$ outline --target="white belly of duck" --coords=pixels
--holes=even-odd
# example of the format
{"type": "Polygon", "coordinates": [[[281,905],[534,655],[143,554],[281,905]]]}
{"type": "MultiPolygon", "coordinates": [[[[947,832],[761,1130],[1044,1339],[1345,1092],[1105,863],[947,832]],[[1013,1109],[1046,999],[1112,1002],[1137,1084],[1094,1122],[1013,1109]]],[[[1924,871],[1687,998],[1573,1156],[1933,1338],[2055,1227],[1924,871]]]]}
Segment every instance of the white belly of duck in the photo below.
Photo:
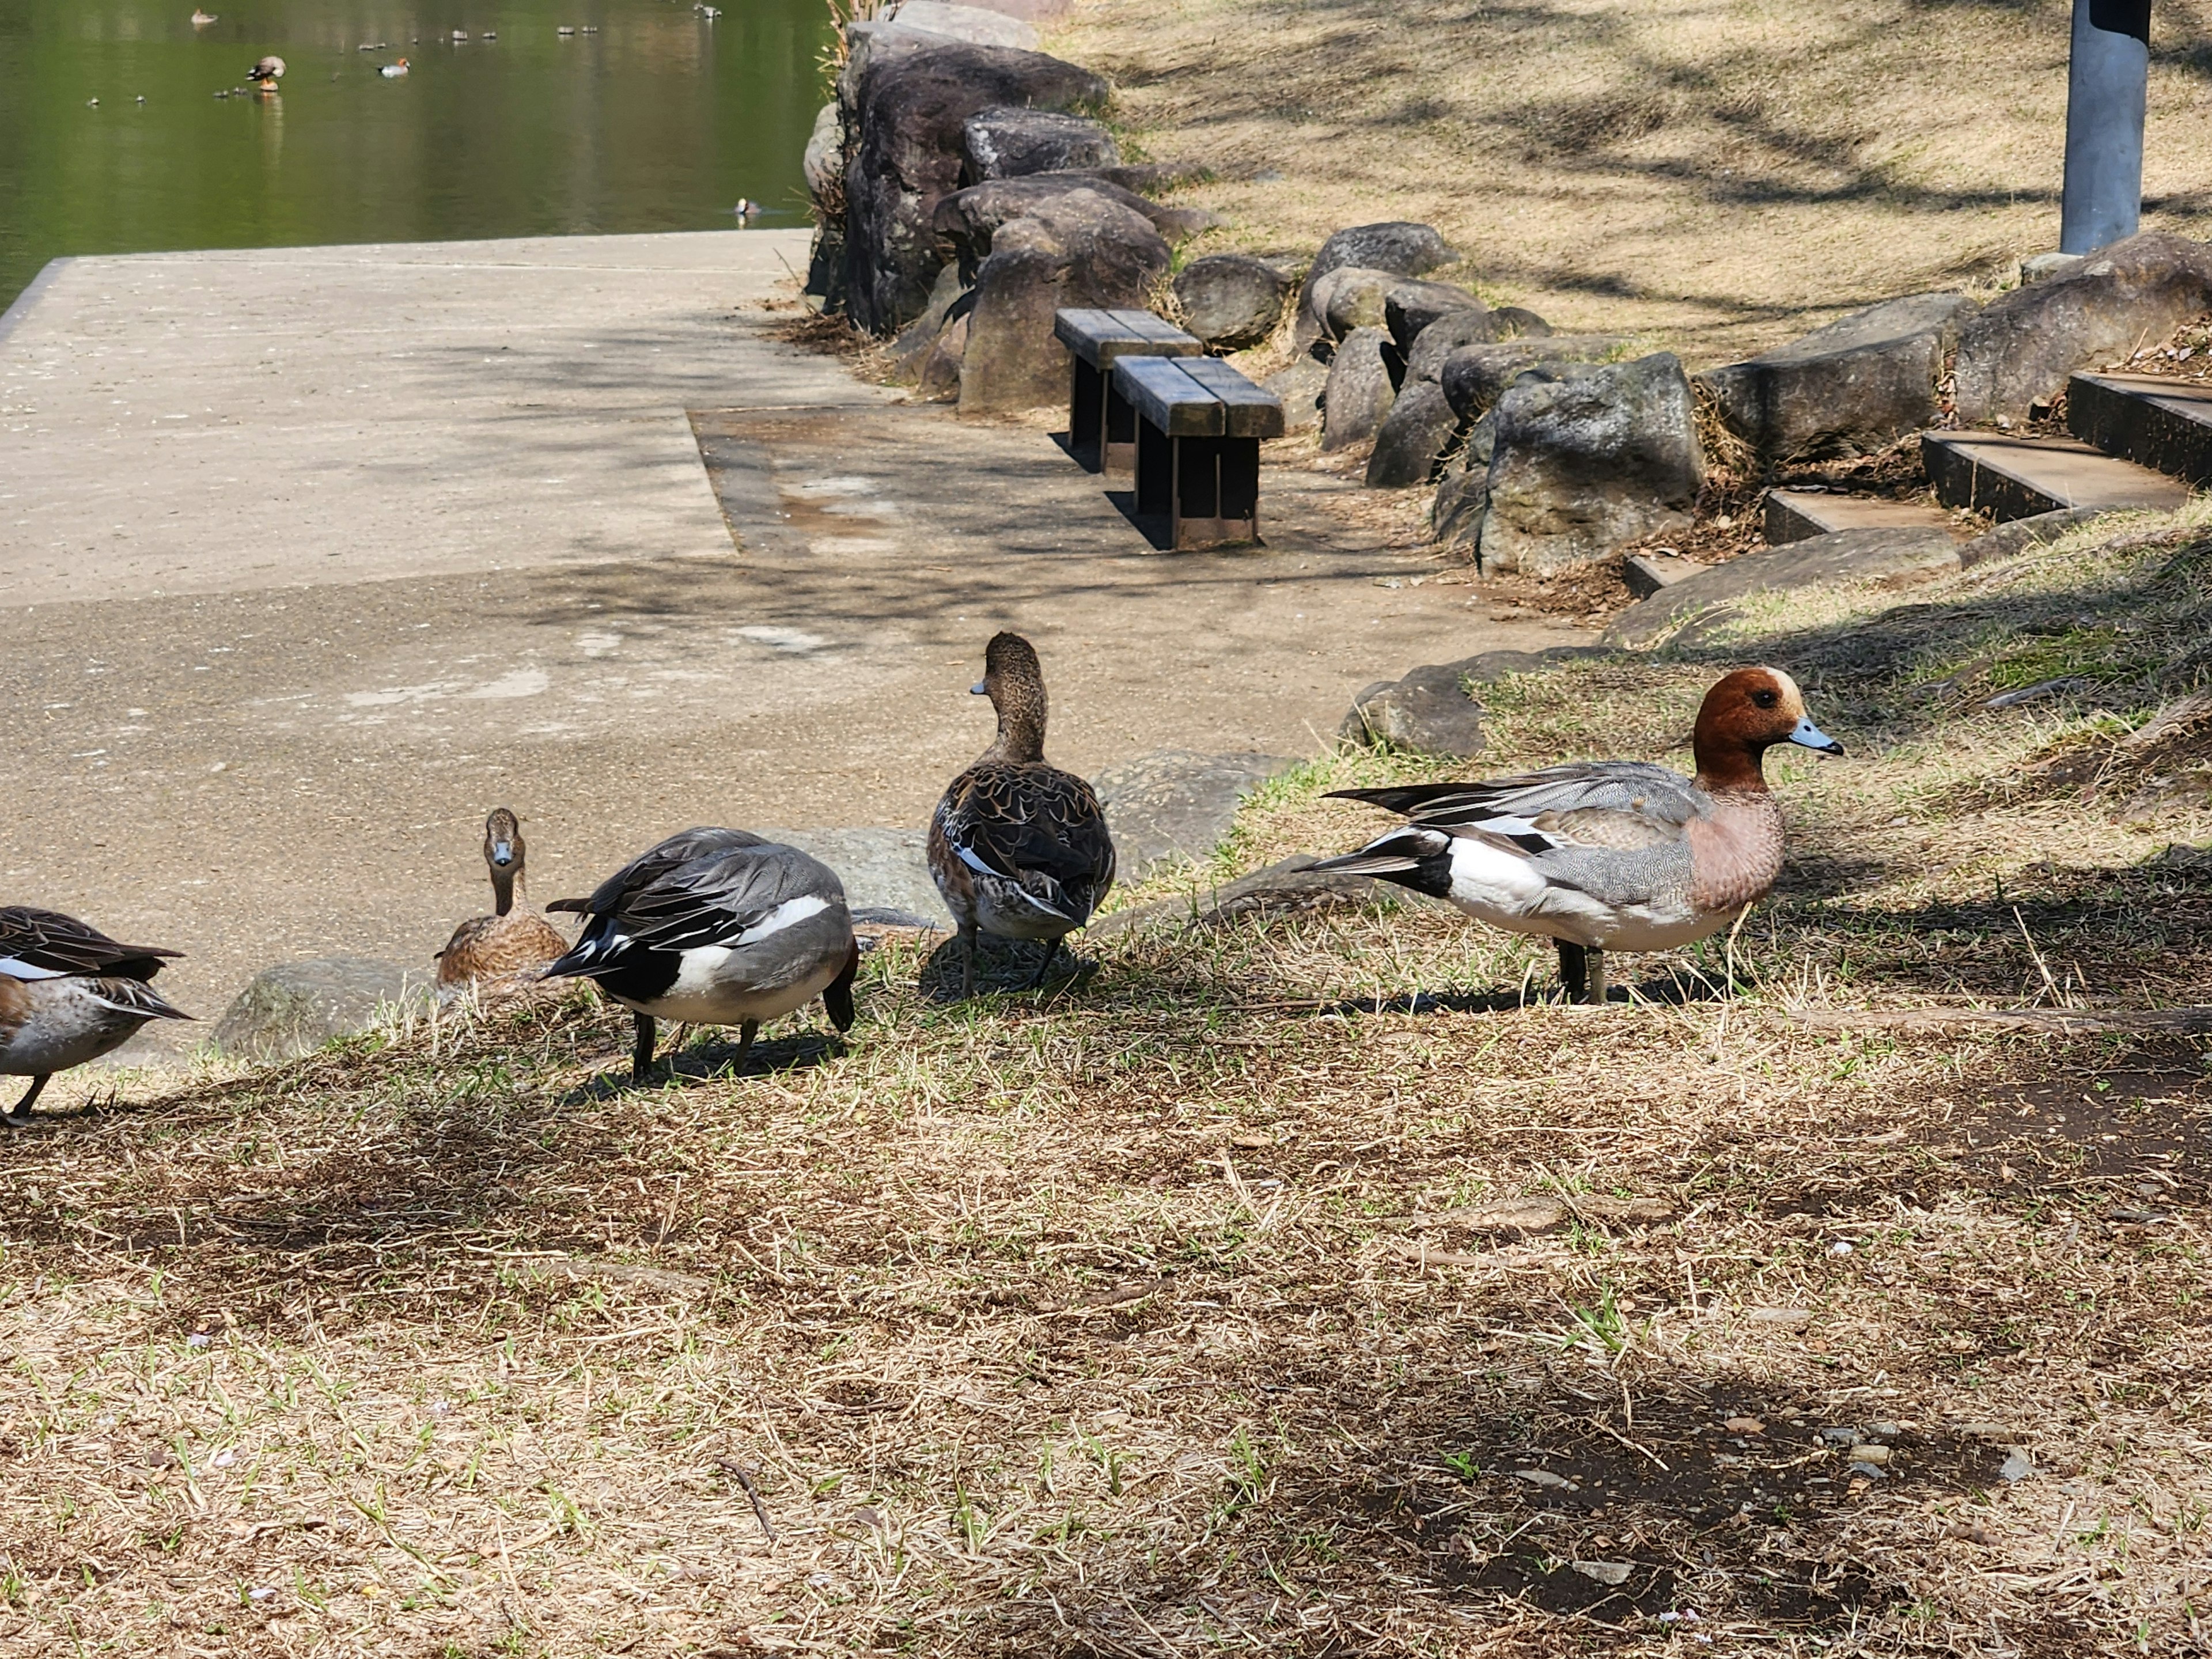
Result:
{"type": "Polygon", "coordinates": [[[696,946],[682,953],[678,978],[666,992],[652,1000],[635,1000],[617,995],[614,999],[636,1012],[672,1021],[717,1024],[740,1024],[748,1021],[765,1023],[796,1010],[827,988],[842,969],[842,962],[826,963],[809,975],[788,982],[763,985],[732,965],[750,954],[744,947],[696,946]]]}
{"type": "Polygon", "coordinates": [[[1607,898],[1552,881],[1527,859],[1480,840],[1455,836],[1451,846],[1449,901],[1468,915],[1504,930],[1534,937],[1560,939],[1589,948],[1638,952],[1672,949],[1711,936],[1733,920],[1739,907],[1701,911],[1683,891],[1607,898]]]}
{"type": "Polygon", "coordinates": [[[24,983],[30,1010],[28,1018],[0,1048],[0,1074],[40,1076],[68,1070],[97,1059],[123,1044],[149,1022],[149,1016],[125,1011],[100,997],[93,981],[73,976],[34,980],[24,983]]]}

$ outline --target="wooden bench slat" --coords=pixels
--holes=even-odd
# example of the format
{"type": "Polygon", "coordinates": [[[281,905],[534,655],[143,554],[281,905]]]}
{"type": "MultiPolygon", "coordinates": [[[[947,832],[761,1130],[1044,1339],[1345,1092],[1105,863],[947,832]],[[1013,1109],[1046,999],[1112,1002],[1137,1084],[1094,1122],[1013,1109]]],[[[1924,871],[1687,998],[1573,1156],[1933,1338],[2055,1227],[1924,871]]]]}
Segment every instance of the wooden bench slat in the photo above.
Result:
{"type": "Polygon", "coordinates": [[[1256,438],[1280,437],[1285,429],[1280,398],[1255,383],[1232,366],[1216,357],[1198,357],[1182,361],[1180,365],[1187,375],[1219,398],[1225,408],[1225,435],[1256,438]]]}
{"type": "Polygon", "coordinates": [[[1224,435],[1226,407],[1219,398],[1187,374],[1182,359],[1158,356],[1124,356],[1114,362],[1116,387],[1145,420],[1170,437],[1224,435]]]}
{"type": "Polygon", "coordinates": [[[1203,349],[1200,342],[1148,311],[1063,307],[1055,313],[1054,336],[1079,357],[1102,368],[1122,355],[1197,356],[1203,349]]]}

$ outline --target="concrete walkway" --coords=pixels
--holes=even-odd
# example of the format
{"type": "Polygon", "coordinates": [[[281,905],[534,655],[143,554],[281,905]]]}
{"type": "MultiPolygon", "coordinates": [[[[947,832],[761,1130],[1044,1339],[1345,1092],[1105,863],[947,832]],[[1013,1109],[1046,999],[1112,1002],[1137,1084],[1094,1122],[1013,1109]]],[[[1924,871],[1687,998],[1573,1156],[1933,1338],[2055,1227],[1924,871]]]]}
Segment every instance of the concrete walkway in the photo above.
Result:
{"type": "Polygon", "coordinates": [[[761,309],[804,256],[802,236],[739,233],[140,256],[72,261],[14,313],[0,346],[0,694],[17,715],[0,726],[0,896],[75,910],[112,932],[190,951],[164,986],[210,1018],[260,965],[341,951],[421,963],[488,896],[476,850],[483,811],[504,801],[524,816],[538,896],[581,890],[622,858],[684,824],[919,825],[945,778],[989,739],[988,707],[965,695],[991,630],[1015,625],[1038,640],[1053,693],[1054,758],[1085,773],[1156,748],[1313,753],[1361,684],[1428,660],[1582,637],[1540,619],[1494,623],[1480,589],[1403,580],[1434,567],[1360,527],[1362,493],[1322,475],[1271,467],[1262,489],[1266,550],[1223,556],[1158,555],[1042,430],[969,424],[856,383],[836,361],[781,344],[761,309]]]}

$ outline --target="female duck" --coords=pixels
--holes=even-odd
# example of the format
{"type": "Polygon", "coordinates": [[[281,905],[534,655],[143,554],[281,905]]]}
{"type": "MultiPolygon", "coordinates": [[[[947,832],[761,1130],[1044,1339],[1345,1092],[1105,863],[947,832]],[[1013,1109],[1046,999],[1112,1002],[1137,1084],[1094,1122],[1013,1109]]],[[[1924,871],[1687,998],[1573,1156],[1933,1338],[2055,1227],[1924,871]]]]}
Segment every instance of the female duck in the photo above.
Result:
{"type": "Polygon", "coordinates": [[[1695,779],[1644,762],[1579,762],[1491,781],[1346,790],[1334,795],[1375,804],[1412,820],[1352,854],[1325,860],[1314,867],[1376,875],[1441,898],[1500,928],[1555,939],[1568,992],[1601,1003],[1606,994],[1604,951],[1667,950],[1715,934],[1767,892],[1781,871],[1784,838],[1780,811],[1762,775],[1764,751],[1785,741],[1831,755],[1843,751],[1808,719],[1797,685],[1781,670],[1762,667],[1732,672],[1705,695],[1694,730],[1695,779]]]}
{"type": "Polygon", "coordinates": [[[478,981],[533,974],[568,951],[568,940],[544,920],[526,896],[526,848],[517,816],[502,806],[487,817],[483,850],[495,896],[495,913],[462,922],[436,957],[438,987],[447,993],[478,981]]]}
{"type": "Polygon", "coordinates": [[[30,1088],[0,1120],[19,1127],[30,1121],[30,1110],[52,1073],[95,1060],[119,1046],[153,1018],[190,1019],[147,983],[174,950],[123,945],[75,918],[31,906],[0,907],[0,1073],[31,1077],[30,1088]]]}
{"type": "Polygon", "coordinates": [[[637,1017],[633,1080],[644,1083],[653,1065],[656,1019],[740,1026],[739,1065],[762,1024],[793,1012],[819,994],[837,1030],[848,1030],[855,1018],[852,989],[860,956],[842,884],[831,871],[803,852],[735,830],[699,827],[672,837],[633,860],[586,899],[557,901],[549,909],[578,911],[588,918],[580,941],[544,970],[545,977],[584,976],[637,1017]]]}
{"type": "Polygon", "coordinates": [[[1048,706],[1039,659],[1025,638],[1001,631],[987,646],[986,676],[971,691],[991,697],[999,722],[996,742],[950,785],[931,822],[927,851],[933,880],[958,924],[963,954],[963,994],[973,994],[976,933],[1043,942],[1045,949],[1031,987],[1042,985],[1064,935],[1085,925],[1112,884],[1116,858],[1100,802],[1086,781],[1048,765],[1042,756],[1048,706]]]}

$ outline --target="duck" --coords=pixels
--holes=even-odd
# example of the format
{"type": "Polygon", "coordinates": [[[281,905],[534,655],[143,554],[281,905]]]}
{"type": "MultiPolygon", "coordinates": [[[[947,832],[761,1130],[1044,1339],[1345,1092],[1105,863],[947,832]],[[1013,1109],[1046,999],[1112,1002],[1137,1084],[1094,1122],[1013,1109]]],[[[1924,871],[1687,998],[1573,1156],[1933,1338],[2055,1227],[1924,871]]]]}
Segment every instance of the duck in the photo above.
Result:
{"type": "Polygon", "coordinates": [[[544,978],[584,977],[635,1016],[632,1082],[643,1085],[652,1074],[658,1019],[739,1026],[741,1040],[732,1066],[742,1064],[762,1024],[801,1007],[819,994],[837,1031],[849,1031],[855,1018],[854,984],[860,956],[842,884],[830,868],[797,848],[732,828],[699,827],[672,836],[628,863],[586,898],[556,901],[547,908],[581,914],[587,919],[580,941],[543,970],[544,978]]]}
{"type": "Polygon", "coordinates": [[[120,943],[80,920],[52,910],[21,905],[0,907],[0,1074],[30,1077],[28,1091],[0,1116],[0,1121],[19,1127],[31,1121],[31,1109],[53,1073],[89,1062],[118,1048],[152,1019],[191,1019],[147,983],[178,951],[120,943]]]}
{"type": "Polygon", "coordinates": [[[1831,756],[1844,750],[1811,720],[1796,683],[1780,669],[1760,665],[1729,672],[1705,694],[1693,732],[1694,778],[1649,762],[1578,762],[1489,781],[1339,790],[1329,796],[1374,805],[1409,820],[1352,854],[1321,860],[1312,868],[1379,877],[1441,899],[1497,927],[1556,941],[1562,985],[1569,995],[1598,1005],[1607,1000],[1606,952],[1669,950],[1714,935],[1770,890],[1783,866],[1784,819],[1762,773],[1765,750],[1784,742],[1831,756]]]}
{"type": "Polygon", "coordinates": [[[379,73],[385,78],[396,78],[406,76],[410,71],[409,60],[402,57],[393,64],[380,66],[379,73]]]}
{"type": "Polygon", "coordinates": [[[191,25],[197,27],[204,27],[211,25],[219,20],[216,15],[206,13],[204,9],[196,8],[190,19],[191,25]]]}
{"type": "Polygon", "coordinates": [[[931,818],[927,854],[933,878],[957,925],[963,955],[963,994],[973,995],[977,934],[1042,942],[1045,951],[1030,988],[1042,987],[1066,934],[1085,925],[1115,880],[1115,852],[1101,804],[1088,781],[1051,765],[1043,756],[1048,704],[1039,659],[1029,640],[1001,630],[987,644],[985,677],[970,691],[991,698],[997,718],[997,738],[978,760],[952,780],[931,818]]]}
{"type": "Polygon", "coordinates": [[[264,91],[275,91],[276,83],[287,71],[283,58],[271,55],[262,58],[246,73],[246,78],[264,91]]]}
{"type": "Polygon", "coordinates": [[[741,198],[733,209],[733,214],[739,218],[750,218],[757,216],[763,210],[760,204],[748,198],[741,198]]]}
{"type": "Polygon", "coordinates": [[[529,904],[526,893],[526,846],[518,817],[503,805],[488,815],[483,849],[495,896],[495,914],[463,921],[435,958],[437,983],[442,992],[452,992],[479,981],[530,975],[565,954],[571,943],[529,904]]]}

